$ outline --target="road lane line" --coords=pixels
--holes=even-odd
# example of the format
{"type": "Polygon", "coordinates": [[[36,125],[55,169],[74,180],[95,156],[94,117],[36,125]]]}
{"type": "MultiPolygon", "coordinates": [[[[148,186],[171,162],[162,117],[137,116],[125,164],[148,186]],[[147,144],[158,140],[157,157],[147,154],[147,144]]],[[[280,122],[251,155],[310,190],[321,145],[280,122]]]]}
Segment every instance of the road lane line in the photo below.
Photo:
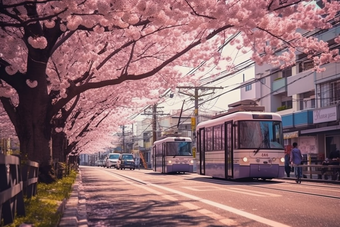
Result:
{"type": "Polygon", "coordinates": [[[221,190],[233,192],[237,193],[244,194],[257,197],[264,197],[264,195],[254,194],[254,192],[248,192],[240,191],[237,189],[223,189],[221,190]]]}
{"type": "MultiPolygon", "coordinates": [[[[183,202],[178,204],[180,204],[180,205],[200,213],[224,224],[224,225],[231,226],[238,226],[238,223],[234,220],[226,218],[217,214],[206,209],[201,209],[201,207],[200,207],[188,202],[183,202]]],[[[134,182],[129,181],[124,178],[113,175],[114,177],[132,185],[143,189],[161,196],[165,199],[172,201],[178,201],[178,199],[172,196],[163,194],[163,193],[156,190],[150,188],[146,186],[137,184],[134,182]]],[[[158,213],[156,212],[150,212],[153,213],[158,213]]]]}
{"type": "Polygon", "coordinates": [[[276,194],[272,193],[262,192],[250,190],[238,188],[231,188],[229,189],[244,191],[254,193],[265,195],[267,195],[273,197],[281,197],[281,195],[276,194]]]}
{"type": "Polygon", "coordinates": [[[183,188],[194,191],[222,191],[220,190],[228,191],[236,193],[244,194],[257,197],[271,196],[272,197],[280,197],[281,195],[270,193],[260,192],[252,190],[243,189],[239,188],[232,188],[234,187],[229,188],[225,188],[213,186],[209,187],[205,186],[204,187],[196,186],[191,187],[187,186],[182,186],[182,188],[183,188]]]}
{"type": "Polygon", "coordinates": [[[188,202],[182,202],[181,205],[189,209],[193,210],[211,218],[220,222],[224,224],[224,225],[231,226],[237,226],[238,224],[235,220],[229,219],[217,214],[206,209],[201,209],[201,207],[200,207],[188,202]]]}
{"type": "Polygon", "coordinates": [[[250,213],[222,204],[209,200],[205,199],[195,196],[176,190],[172,189],[162,186],[147,182],[144,181],[139,179],[134,178],[130,176],[126,178],[129,178],[135,181],[151,186],[180,195],[184,197],[190,198],[190,199],[198,201],[224,210],[253,220],[270,226],[277,227],[290,227],[290,226],[283,223],[278,222],[250,213]]]}
{"type": "Polygon", "coordinates": [[[168,191],[188,198],[202,202],[207,204],[224,210],[253,220],[270,226],[277,227],[287,227],[290,225],[286,225],[282,223],[278,222],[256,215],[247,212],[222,204],[212,201],[195,196],[172,189],[163,186],[157,185],[150,183],[149,184],[145,182],[148,185],[168,191]]]}

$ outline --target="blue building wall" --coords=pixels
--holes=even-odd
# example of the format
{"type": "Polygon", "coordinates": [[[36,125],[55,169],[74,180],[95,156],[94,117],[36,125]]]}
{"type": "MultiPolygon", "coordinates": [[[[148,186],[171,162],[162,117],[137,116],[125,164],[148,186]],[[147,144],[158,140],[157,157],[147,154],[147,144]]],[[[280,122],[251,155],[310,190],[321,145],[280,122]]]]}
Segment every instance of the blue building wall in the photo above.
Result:
{"type": "Polygon", "coordinates": [[[304,111],[292,113],[293,114],[284,115],[282,116],[282,120],[283,128],[299,127],[304,126],[312,125],[313,123],[313,110],[304,110],[304,111]]]}

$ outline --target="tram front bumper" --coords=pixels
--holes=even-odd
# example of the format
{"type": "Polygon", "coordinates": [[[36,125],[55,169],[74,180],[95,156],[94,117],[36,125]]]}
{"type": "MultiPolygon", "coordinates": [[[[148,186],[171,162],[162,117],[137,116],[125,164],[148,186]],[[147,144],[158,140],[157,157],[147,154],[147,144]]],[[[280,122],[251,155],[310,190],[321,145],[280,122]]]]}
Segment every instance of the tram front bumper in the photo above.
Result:
{"type": "Polygon", "coordinates": [[[174,164],[170,165],[167,165],[167,172],[193,172],[193,166],[188,164],[174,164]]]}
{"type": "Polygon", "coordinates": [[[234,178],[279,178],[283,177],[284,173],[284,166],[281,166],[277,164],[251,164],[247,166],[239,165],[235,165],[234,168],[235,166],[234,178]]]}

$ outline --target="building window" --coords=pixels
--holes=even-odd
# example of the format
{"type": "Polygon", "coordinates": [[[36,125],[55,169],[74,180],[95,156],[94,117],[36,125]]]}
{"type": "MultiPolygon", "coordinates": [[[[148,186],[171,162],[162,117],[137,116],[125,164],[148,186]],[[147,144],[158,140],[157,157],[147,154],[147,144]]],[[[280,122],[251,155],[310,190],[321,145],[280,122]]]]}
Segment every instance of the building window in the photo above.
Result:
{"type": "Polygon", "coordinates": [[[311,109],[311,108],[315,108],[315,98],[304,98],[304,99],[300,101],[300,110],[311,109]]]}
{"type": "Polygon", "coordinates": [[[338,80],[334,82],[331,82],[331,86],[330,89],[331,95],[330,93],[331,101],[330,99],[331,103],[329,104],[333,105],[336,104],[340,102],[340,80],[338,80]]]}
{"type": "Polygon", "coordinates": [[[328,83],[325,83],[320,85],[320,95],[321,107],[324,107],[336,104],[340,102],[340,80],[339,80],[328,83]]]}
{"type": "Polygon", "coordinates": [[[301,62],[299,65],[299,72],[302,72],[313,68],[314,66],[314,65],[313,61],[304,61],[306,62],[301,62]]]}
{"type": "Polygon", "coordinates": [[[283,69],[282,73],[282,77],[285,78],[290,77],[292,74],[292,68],[291,67],[283,69]]]}
{"type": "Polygon", "coordinates": [[[285,106],[287,110],[288,109],[291,109],[292,107],[292,100],[286,100],[288,101],[283,101],[281,102],[281,106],[285,106]]]}
{"type": "Polygon", "coordinates": [[[245,91],[248,91],[252,89],[252,84],[249,84],[245,86],[245,91]]]}

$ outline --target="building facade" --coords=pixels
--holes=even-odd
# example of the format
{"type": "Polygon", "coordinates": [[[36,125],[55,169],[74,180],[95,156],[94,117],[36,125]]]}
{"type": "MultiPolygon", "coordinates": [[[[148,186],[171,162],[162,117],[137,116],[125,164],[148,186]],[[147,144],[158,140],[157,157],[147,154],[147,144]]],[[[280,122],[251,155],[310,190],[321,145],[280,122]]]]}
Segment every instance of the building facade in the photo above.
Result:
{"type": "MultiPolygon", "coordinates": [[[[320,162],[329,157],[330,152],[335,149],[340,149],[340,126],[339,122],[340,100],[340,63],[330,63],[323,66],[326,70],[320,73],[313,71],[313,63],[303,54],[297,56],[296,64],[292,67],[282,70],[278,68],[272,68],[268,65],[259,66],[255,65],[255,78],[244,83],[245,86],[241,89],[241,99],[247,99],[252,98],[258,101],[258,104],[264,106],[266,111],[275,112],[279,113],[282,117],[284,132],[285,145],[290,145],[294,142],[297,142],[302,153],[320,162]]],[[[340,35],[340,26],[323,32],[316,33],[312,36],[329,43],[330,48],[339,48],[338,44],[334,43],[334,38],[340,35]]]]}

